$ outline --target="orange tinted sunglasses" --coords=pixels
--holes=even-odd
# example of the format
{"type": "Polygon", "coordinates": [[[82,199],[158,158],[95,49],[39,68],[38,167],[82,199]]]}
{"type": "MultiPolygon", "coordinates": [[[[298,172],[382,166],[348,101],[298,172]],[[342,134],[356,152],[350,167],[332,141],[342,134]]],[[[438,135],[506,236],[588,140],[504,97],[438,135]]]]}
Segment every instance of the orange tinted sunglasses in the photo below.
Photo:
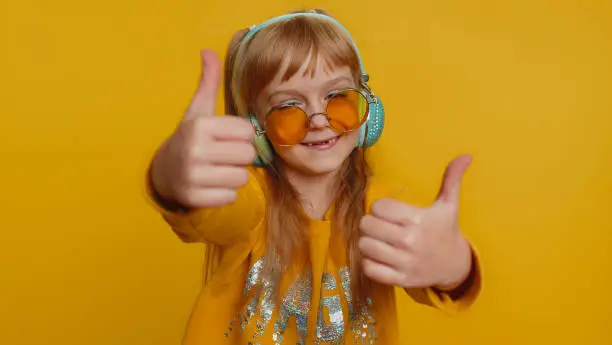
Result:
{"type": "Polygon", "coordinates": [[[325,112],[321,113],[308,114],[301,108],[295,105],[289,104],[282,104],[271,109],[266,115],[263,129],[257,133],[267,135],[268,139],[274,143],[283,146],[292,146],[300,143],[306,136],[310,130],[310,122],[313,117],[317,115],[325,116],[328,122],[328,127],[340,135],[357,129],[367,121],[370,101],[361,91],[354,89],[346,89],[332,92],[327,98],[325,112]]]}

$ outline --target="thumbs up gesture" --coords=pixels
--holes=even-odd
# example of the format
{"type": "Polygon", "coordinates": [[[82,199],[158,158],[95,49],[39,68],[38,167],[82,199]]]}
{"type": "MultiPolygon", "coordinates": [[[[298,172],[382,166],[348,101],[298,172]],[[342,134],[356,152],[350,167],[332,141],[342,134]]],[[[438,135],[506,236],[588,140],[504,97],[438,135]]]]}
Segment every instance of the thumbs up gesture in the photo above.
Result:
{"type": "Polygon", "coordinates": [[[362,235],[358,243],[364,257],[363,264],[364,273],[373,280],[402,287],[434,287],[449,290],[461,284],[468,276],[472,262],[471,248],[461,233],[458,224],[458,209],[460,184],[465,170],[471,163],[471,156],[460,156],[451,161],[447,167],[439,194],[434,204],[426,208],[418,208],[393,199],[380,199],[374,202],[371,209],[372,214],[363,217],[360,224],[362,235]]]}
{"type": "Polygon", "coordinates": [[[246,167],[254,161],[255,151],[251,143],[255,130],[248,120],[234,116],[215,116],[215,109],[221,77],[221,64],[214,52],[204,49],[201,53],[202,67],[202,76],[194,96],[180,124],[170,138],[161,146],[153,160],[151,168],[151,179],[154,189],[166,202],[190,208],[223,206],[234,201],[236,197],[236,189],[247,183],[248,175],[246,167]]]}

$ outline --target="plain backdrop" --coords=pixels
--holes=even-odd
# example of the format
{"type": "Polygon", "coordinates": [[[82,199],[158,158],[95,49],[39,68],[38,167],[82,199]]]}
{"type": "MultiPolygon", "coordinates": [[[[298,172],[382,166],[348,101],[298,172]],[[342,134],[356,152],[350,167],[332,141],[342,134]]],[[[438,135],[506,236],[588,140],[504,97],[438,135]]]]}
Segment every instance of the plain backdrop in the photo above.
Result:
{"type": "Polygon", "coordinates": [[[202,246],[182,244],[146,201],[143,185],[146,166],[157,145],[172,131],[191,97],[199,77],[199,48],[212,48],[222,56],[233,32],[292,9],[324,7],[346,24],[356,38],[374,87],[387,108],[388,122],[380,144],[371,152],[377,174],[411,187],[419,204],[426,205],[435,197],[445,165],[458,153],[472,153],[475,159],[463,182],[460,224],[482,255],[485,280],[481,298],[471,311],[453,319],[400,297],[402,344],[436,345],[541,344],[611,344],[612,234],[612,16],[610,1],[518,0],[303,1],[117,0],[95,1],[2,0],[0,10],[0,344],[177,345],[200,285],[202,246]]]}

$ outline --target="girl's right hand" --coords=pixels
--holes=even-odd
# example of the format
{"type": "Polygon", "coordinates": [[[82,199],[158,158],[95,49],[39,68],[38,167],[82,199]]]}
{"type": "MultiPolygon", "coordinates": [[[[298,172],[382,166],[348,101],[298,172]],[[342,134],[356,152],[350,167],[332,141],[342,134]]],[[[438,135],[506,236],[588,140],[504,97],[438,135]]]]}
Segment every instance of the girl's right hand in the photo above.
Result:
{"type": "Polygon", "coordinates": [[[248,177],[246,166],[251,165],[255,157],[255,150],[252,144],[254,129],[248,120],[235,116],[215,116],[215,108],[221,77],[221,64],[215,53],[204,49],[201,53],[202,65],[202,76],[194,97],[185,115],[174,133],[160,148],[153,160],[151,170],[152,183],[156,193],[167,203],[180,205],[184,208],[217,207],[232,203],[236,198],[236,190],[247,183],[248,177]]]}

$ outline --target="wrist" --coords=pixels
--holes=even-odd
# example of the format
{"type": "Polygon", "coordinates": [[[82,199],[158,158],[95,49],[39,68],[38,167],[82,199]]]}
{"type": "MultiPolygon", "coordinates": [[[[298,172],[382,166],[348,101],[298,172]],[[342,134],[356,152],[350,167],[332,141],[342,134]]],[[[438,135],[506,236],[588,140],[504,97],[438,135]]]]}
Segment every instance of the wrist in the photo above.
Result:
{"type": "Polygon", "coordinates": [[[475,286],[479,284],[479,277],[478,266],[476,257],[475,253],[471,250],[471,256],[472,258],[469,272],[466,278],[458,285],[451,289],[446,290],[435,287],[431,288],[438,296],[447,295],[451,300],[455,301],[459,300],[472,293],[475,286]]]}
{"type": "Polygon", "coordinates": [[[189,209],[174,199],[171,195],[163,182],[163,179],[156,167],[157,161],[157,156],[152,162],[149,168],[147,177],[148,181],[150,195],[157,204],[164,209],[171,212],[187,212],[189,209]]]}
{"type": "Polygon", "coordinates": [[[457,243],[455,253],[453,256],[452,265],[454,266],[452,272],[446,279],[435,285],[434,288],[440,291],[451,291],[456,289],[462,285],[468,279],[470,274],[473,269],[473,253],[470,245],[464,237],[460,235],[457,239],[457,243]]]}

